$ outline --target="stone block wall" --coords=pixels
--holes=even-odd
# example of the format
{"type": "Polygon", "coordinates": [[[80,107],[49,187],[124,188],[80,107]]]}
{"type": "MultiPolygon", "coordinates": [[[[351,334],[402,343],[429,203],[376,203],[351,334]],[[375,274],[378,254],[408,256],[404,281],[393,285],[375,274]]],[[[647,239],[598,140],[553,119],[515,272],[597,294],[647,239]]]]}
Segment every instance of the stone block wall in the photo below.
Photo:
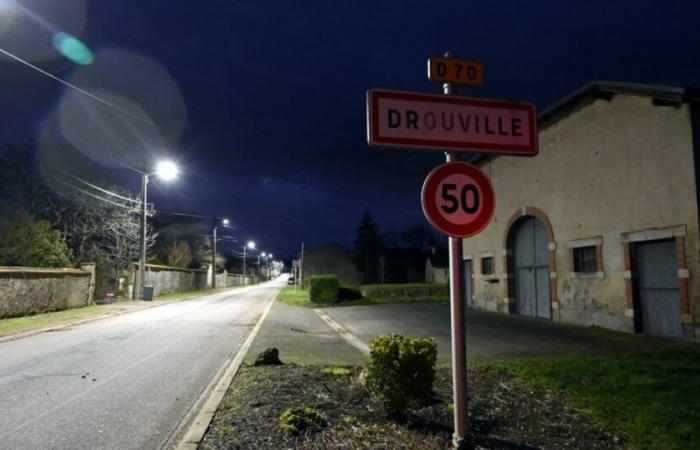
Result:
{"type": "MultiPolygon", "coordinates": [[[[147,264],[145,274],[145,286],[154,286],[154,297],[158,296],[204,289],[207,287],[207,271],[195,269],[184,269],[158,265],[147,264]]],[[[138,272],[138,265],[134,265],[132,270],[138,272]]],[[[131,275],[130,280],[136,279],[139,277],[131,275]]],[[[133,293],[133,286],[129,291],[133,293]]]]}
{"type": "Polygon", "coordinates": [[[0,267],[0,318],[16,317],[49,312],[90,305],[93,300],[92,295],[94,284],[94,270],[68,269],[51,269],[16,267],[0,267]]]}

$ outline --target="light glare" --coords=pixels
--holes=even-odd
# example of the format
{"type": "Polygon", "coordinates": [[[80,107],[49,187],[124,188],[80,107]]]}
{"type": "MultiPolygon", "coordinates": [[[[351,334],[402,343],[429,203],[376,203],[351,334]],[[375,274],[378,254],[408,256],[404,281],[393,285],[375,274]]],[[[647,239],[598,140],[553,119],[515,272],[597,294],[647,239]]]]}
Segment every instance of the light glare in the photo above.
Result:
{"type": "Polygon", "coordinates": [[[158,177],[165,181],[170,181],[176,178],[179,173],[179,169],[176,164],[171,161],[162,161],[158,163],[155,173],[158,177]]]}

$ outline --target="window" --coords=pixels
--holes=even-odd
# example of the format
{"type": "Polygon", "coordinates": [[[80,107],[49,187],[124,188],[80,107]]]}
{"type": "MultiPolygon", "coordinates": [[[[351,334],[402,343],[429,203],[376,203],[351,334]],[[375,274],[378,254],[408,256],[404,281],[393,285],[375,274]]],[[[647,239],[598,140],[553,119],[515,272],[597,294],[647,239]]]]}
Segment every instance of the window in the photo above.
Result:
{"type": "Polygon", "coordinates": [[[494,274],[494,258],[493,256],[489,256],[487,257],[482,257],[481,260],[481,273],[484,275],[490,275],[494,274]]]}
{"type": "Polygon", "coordinates": [[[573,249],[574,272],[579,273],[593,273],[597,272],[597,255],[596,246],[585,246],[583,247],[578,247],[573,249]]]}

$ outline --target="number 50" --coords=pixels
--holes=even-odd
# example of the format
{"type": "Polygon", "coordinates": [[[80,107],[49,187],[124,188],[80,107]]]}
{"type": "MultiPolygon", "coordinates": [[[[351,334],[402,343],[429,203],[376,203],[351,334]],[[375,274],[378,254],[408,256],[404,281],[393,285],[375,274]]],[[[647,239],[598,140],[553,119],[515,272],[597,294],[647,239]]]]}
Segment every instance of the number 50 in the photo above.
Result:
{"type": "Polygon", "coordinates": [[[465,184],[461,190],[458,198],[453,194],[457,189],[457,185],[447,183],[442,185],[441,198],[449,204],[445,205],[441,205],[441,209],[445,212],[451,214],[456,212],[461,207],[467,214],[472,214],[478,211],[480,204],[480,200],[478,188],[472,184],[465,184]],[[472,192],[472,200],[471,205],[468,201],[468,193],[472,192]]]}

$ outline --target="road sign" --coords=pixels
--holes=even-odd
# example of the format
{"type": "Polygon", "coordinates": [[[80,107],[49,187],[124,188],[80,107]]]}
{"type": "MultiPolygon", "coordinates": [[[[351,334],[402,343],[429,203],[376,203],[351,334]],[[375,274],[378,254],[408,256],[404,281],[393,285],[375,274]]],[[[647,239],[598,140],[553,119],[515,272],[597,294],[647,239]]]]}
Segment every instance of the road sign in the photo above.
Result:
{"type": "Polygon", "coordinates": [[[472,236],[483,230],[489,223],[493,215],[495,207],[495,197],[492,185],[486,175],[475,166],[462,162],[450,162],[437,167],[429,174],[424,183],[422,191],[422,204],[424,213],[428,221],[439,231],[455,238],[462,238],[472,236]]]}
{"type": "Polygon", "coordinates": [[[368,142],[370,146],[380,146],[425,149],[439,151],[452,150],[527,156],[535,156],[538,152],[535,108],[533,104],[470,98],[385,90],[369,90],[367,97],[368,142]]]}
{"type": "Polygon", "coordinates": [[[428,78],[433,81],[444,83],[470,85],[479,85],[483,84],[483,66],[477,62],[444,57],[431,57],[428,61],[428,78]]]}

